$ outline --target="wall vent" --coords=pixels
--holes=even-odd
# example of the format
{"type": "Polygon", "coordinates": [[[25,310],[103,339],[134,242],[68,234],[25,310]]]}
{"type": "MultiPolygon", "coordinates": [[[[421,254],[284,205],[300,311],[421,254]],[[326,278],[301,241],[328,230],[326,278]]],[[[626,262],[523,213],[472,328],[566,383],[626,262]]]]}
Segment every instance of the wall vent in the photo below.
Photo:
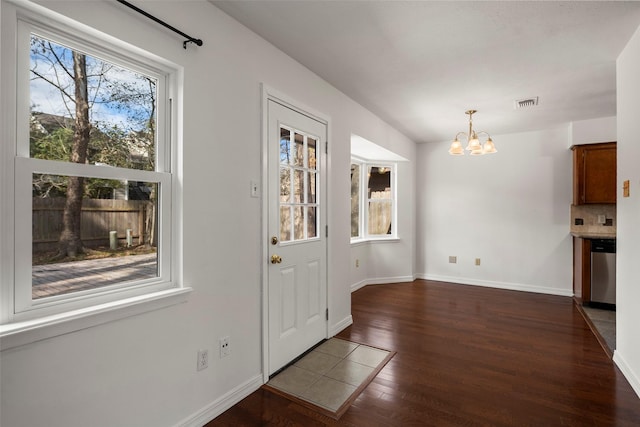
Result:
{"type": "Polygon", "coordinates": [[[532,107],[538,105],[538,97],[530,97],[532,98],[527,98],[514,101],[514,109],[518,109],[532,107]]]}

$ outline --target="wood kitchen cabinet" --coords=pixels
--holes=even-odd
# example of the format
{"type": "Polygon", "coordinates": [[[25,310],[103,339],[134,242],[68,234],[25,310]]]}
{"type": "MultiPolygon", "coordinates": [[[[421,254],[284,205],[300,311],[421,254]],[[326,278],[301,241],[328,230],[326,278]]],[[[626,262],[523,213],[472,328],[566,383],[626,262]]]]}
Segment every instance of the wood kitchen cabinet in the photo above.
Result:
{"type": "Polygon", "coordinates": [[[574,205],[591,204],[616,204],[616,170],[617,166],[616,147],[616,142],[611,142],[607,143],[603,143],[580,145],[573,146],[574,172],[574,205]]]}

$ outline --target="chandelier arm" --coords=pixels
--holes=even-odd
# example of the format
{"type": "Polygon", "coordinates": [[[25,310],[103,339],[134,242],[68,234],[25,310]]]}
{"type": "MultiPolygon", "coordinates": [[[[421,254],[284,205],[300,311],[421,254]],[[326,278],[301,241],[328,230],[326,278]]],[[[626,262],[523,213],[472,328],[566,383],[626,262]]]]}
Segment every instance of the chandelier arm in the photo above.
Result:
{"type": "Polygon", "coordinates": [[[456,134],[455,138],[457,141],[460,135],[464,135],[468,139],[470,134],[464,133],[466,132],[461,131],[456,134]]]}
{"type": "Polygon", "coordinates": [[[476,134],[478,135],[483,134],[487,135],[487,137],[491,138],[491,136],[488,132],[484,131],[477,131],[476,134]]]}

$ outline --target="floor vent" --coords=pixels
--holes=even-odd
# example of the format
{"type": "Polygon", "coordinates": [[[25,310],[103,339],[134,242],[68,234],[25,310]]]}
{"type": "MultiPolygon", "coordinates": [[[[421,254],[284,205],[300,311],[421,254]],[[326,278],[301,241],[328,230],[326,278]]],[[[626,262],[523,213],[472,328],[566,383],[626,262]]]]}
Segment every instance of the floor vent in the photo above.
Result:
{"type": "Polygon", "coordinates": [[[514,101],[514,108],[517,109],[526,108],[536,106],[538,105],[538,97],[531,97],[533,98],[528,98],[517,100],[514,101]]]}

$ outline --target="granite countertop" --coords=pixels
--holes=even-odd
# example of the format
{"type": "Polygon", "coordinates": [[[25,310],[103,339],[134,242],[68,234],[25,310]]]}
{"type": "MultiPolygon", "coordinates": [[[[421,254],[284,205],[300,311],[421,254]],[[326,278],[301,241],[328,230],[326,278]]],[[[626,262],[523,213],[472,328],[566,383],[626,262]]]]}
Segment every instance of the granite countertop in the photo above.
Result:
{"type": "Polygon", "coordinates": [[[616,238],[616,234],[615,232],[607,233],[598,233],[585,231],[585,232],[579,231],[581,232],[573,231],[572,230],[571,235],[578,238],[589,239],[614,239],[616,238]]]}

